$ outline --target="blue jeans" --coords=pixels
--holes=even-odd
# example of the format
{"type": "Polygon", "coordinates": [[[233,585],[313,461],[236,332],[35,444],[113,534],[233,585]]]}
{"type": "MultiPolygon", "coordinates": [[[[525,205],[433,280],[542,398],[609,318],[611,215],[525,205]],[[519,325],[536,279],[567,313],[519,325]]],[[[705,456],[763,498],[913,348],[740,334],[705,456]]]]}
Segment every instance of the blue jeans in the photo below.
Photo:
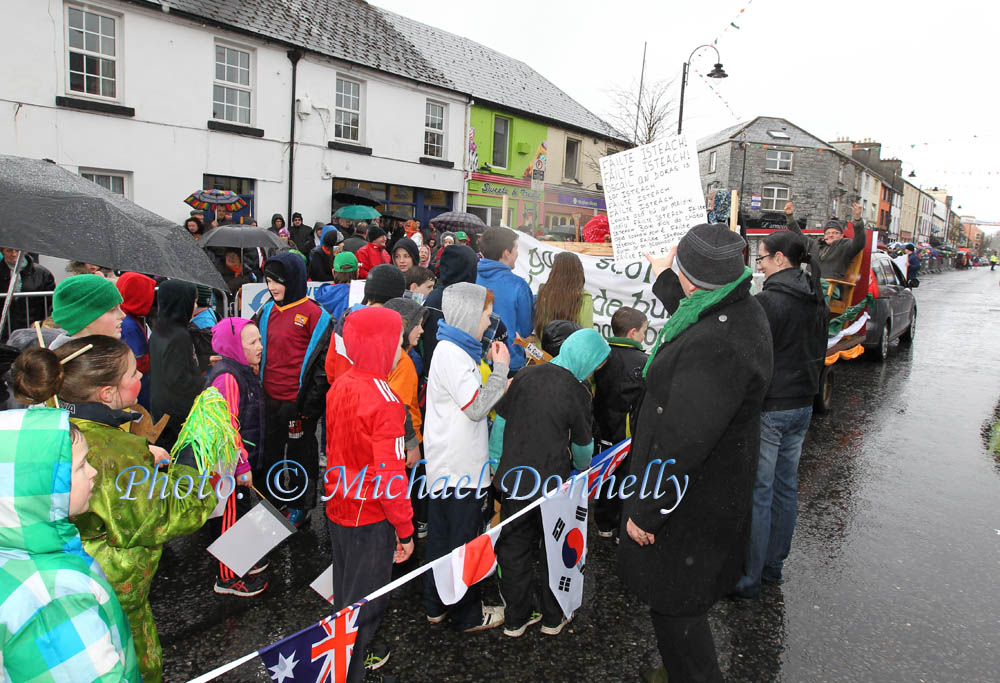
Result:
{"type": "Polygon", "coordinates": [[[802,408],[765,412],[761,413],[760,442],[760,453],[754,489],[751,534],[743,575],[737,584],[736,591],[748,597],[759,596],[762,575],[773,581],[780,581],[784,561],[788,556],[797,517],[797,472],[803,442],[811,421],[812,405],[802,408]]]}

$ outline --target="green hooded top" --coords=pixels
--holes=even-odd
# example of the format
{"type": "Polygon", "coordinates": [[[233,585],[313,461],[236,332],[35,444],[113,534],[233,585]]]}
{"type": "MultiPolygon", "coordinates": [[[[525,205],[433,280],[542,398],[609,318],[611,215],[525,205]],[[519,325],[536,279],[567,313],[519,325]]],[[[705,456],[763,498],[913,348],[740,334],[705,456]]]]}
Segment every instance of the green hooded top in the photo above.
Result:
{"type": "Polygon", "coordinates": [[[72,470],[72,452],[67,411],[48,408],[0,412],[0,565],[0,676],[3,680],[48,682],[61,680],[141,682],[130,626],[115,594],[97,563],[83,550],[77,529],[68,518],[72,470]]]}
{"type": "Polygon", "coordinates": [[[157,683],[162,678],[162,654],[148,596],[162,552],[162,544],[171,539],[193,533],[204,525],[217,503],[217,497],[207,476],[202,484],[198,469],[174,462],[165,472],[156,470],[146,439],[122,430],[115,424],[128,420],[127,414],[95,404],[76,404],[74,422],[85,435],[90,446],[89,462],[98,472],[89,511],[74,519],[86,550],[99,562],[115,590],[131,624],[144,683],[157,683]],[[96,419],[80,419],[82,414],[96,419]]]}
{"type": "MultiPolygon", "coordinates": [[[[606,359],[610,353],[610,347],[601,334],[594,328],[577,330],[563,341],[559,354],[549,363],[569,371],[579,382],[585,382],[606,359]]],[[[503,437],[506,426],[506,419],[500,414],[506,411],[498,409],[498,416],[494,421],[489,443],[491,469],[497,473],[503,450],[503,437]]],[[[579,470],[584,470],[589,467],[593,454],[593,441],[587,444],[581,444],[570,441],[570,447],[573,457],[573,466],[579,470]]]]}

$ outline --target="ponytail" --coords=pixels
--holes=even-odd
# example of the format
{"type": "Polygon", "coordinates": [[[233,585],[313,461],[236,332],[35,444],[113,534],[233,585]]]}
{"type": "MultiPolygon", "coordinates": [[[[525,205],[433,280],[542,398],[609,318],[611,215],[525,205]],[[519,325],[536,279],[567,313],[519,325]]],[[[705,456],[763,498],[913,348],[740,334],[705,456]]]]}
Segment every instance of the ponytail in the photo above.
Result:
{"type": "Polygon", "coordinates": [[[809,244],[805,237],[788,230],[780,230],[764,237],[762,241],[770,254],[781,252],[793,267],[799,268],[804,264],[808,265],[807,274],[817,304],[825,304],[825,294],[822,290],[819,264],[814,262],[812,255],[809,250],[809,244]]]}
{"type": "Polygon", "coordinates": [[[35,347],[22,352],[17,358],[12,368],[12,384],[15,394],[33,404],[44,403],[55,395],[73,403],[92,401],[95,390],[105,386],[118,386],[128,367],[128,357],[132,352],[126,344],[118,339],[102,335],[92,335],[71,340],[54,351],[48,349],[35,347]],[[84,352],[77,354],[89,344],[90,348],[84,352]]]}

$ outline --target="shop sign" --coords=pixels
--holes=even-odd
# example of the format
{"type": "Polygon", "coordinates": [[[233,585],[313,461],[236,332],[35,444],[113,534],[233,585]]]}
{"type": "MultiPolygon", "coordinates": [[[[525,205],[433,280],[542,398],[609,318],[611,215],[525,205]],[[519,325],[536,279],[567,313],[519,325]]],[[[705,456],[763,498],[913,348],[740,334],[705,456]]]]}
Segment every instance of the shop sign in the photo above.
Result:
{"type": "Polygon", "coordinates": [[[527,188],[515,186],[511,186],[488,182],[482,182],[480,187],[476,187],[477,183],[470,183],[469,192],[479,194],[501,196],[508,196],[512,198],[538,200],[542,198],[542,193],[527,188]]]}
{"type": "Polygon", "coordinates": [[[751,199],[751,210],[759,210],[761,207],[762,196],[759,194],[752,194],[751,199]]]}
{"type": "Polygon", "coordinates": [[[585,208],[606,210],[606,205],[604,199],[590,197],[586,197],[564,194],[557,194],[557,203],[565,205],[574,206],[585,208]]]}

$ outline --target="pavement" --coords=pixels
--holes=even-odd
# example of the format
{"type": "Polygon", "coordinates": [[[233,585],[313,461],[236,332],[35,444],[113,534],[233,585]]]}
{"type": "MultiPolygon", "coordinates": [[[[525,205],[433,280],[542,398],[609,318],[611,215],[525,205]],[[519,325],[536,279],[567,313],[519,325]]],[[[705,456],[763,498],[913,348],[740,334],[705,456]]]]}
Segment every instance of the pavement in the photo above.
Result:
{"type": "MultiPolygon", "coordinates": [[[[1000,396],[1000,366],[996,341],[1000,335],[1000,290],[997,273],[983,268],[924,277],[915,293],[919,307],[918,330],[912,348],[893,347],[886,364],[858,360],[838,363],[832,413],[814,418],[801,458],[798,525],[782,586],[765,586],[760,603],[720,601],[709,614],[726,681],[997,681],[1000,675],[1000,462],[986,451],[981,429],[993,419],[1000,396]]],[[[393,592],[381,634],[393,650],[384,671],[404,683],[448,681],[638,681],[641,667],[660,664],[652,629],[642,601],[625,591],[615,573],[615,546],[591,529],[584,604],[561,636],[542,636],[535,626],[519,640],[503,637],[502,629],[469,635],[425,623],[420,599],[421,579],[393,592]]],[[[217,564],[203,549],[212,539],[207,530],[167,544],[150,596],[164,651],[164,681],[184,681],[306,627],[330,613],[328,606],[308,586],[329,564],[329,544],[319,508],[311,524],[272,552],[268,591],[252,600],[216,595],[212,589],[217,564]]],[[[270,681],[257,658],[216,680],[223,681],[270,681]]],[[[487,604],[500,604],[494,577],[483,582],[487,604]]]]}

